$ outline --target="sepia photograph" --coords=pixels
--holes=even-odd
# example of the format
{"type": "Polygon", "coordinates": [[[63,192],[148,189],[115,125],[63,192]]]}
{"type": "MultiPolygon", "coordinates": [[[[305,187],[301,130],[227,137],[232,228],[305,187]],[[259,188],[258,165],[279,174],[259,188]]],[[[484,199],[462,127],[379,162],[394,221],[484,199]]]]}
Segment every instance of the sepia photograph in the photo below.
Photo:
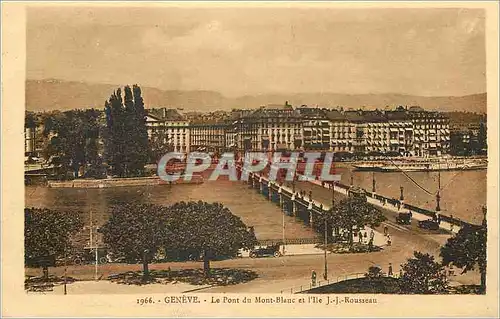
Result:
{"type": "MultiPolygon", "coordinates": [[[[24,287],[17,283],[26,298],[55,298],[59,304],[69,297],[123,296],[124,306],[157,309],[178,305],[180,310],[168,309],[170,315],[179,316],[190,307],[247,305],[263,309],[276,306],[340,309],[349,316],[349,307],[393,307],[386,298],[455,296],[474,303],[477,316],[496,316],[499,309],[484,296],[498,297],[497,254],[487,254],[489,247],[498,250],[497,178],[497,156],[498,94],[490,91],[489,65],[487,36],[498,36],[498,29],[488,30],[490,16],[484,6],[408,6],[386,7],[357,3],[340,6],[277,3],[265,5],[250,2],[238,5],[188,3],[68,4],[34,2],[24,7],[25,46],[21,93],[24,109],[17,133],[24,138],[24,189],[14,214],[24,226],[16,254],[23,255],[24,287]]],[[[468,315],[441,308],[441,315],[468,315]]],[[[2,102],[2,110],[13,107],[2,102]]],[[[254,316],[249,311],[237,315],[254,316]]]]}

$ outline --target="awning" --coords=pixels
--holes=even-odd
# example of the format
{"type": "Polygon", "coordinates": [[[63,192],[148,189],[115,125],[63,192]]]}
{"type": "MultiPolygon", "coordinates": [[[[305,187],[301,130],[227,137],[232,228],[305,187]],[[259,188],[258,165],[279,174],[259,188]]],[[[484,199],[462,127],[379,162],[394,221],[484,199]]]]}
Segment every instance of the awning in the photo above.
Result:
{"type": "Polygon", "coordinates": [[[399,144],[398,140],[391,139],[390,142],[392,144],[399,144]]]}
{"type": "Polygon", "coordinates": [[[398,131],[398,128],[390,128],[391,133],[392,132],[394,132],[398,131]]]}
{"type": "Polygon", "coordinates": [[[436,143],[429,143],[429,147],[432,148],[436,148],[436,143]]]}

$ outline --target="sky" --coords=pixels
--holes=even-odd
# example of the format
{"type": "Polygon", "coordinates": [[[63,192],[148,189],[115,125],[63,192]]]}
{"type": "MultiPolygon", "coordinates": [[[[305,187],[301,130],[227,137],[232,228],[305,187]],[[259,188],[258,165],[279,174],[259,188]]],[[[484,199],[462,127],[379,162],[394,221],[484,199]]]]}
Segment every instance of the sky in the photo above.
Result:
{"type": "Polygon", "coordinates": [[[429,96],[458,96],[486,92],[485,22],[483,9],[377,9],[253,7],[240,8],[222,7],[199,8],[193,7],[58,7],[33,7],[28,10],[27,23],[27,79],[57,79],[97,83],[122,84],[133,83],[165,90],[207,90],[219,92],[229,97],[275,93],[336,93],[359,94],[396,93],[429,96]]]}

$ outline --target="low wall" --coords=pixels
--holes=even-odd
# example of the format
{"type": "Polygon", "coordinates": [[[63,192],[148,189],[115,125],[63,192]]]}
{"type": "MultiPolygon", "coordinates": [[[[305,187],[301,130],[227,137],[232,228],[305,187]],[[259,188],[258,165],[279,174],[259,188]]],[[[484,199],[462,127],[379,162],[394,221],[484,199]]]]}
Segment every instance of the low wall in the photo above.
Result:
{"type": "Polygon", "coordinates": [[[196,184],[203,183],[203,176],[193,176],[191,181],[186,181],[182,178],[174,182],[167,182],[162,180],[158,177],[123,178],[103,179],[80,179],[69,181],[48,181],[48,187],[55,188],[107,188],[116,187],[139,186],[164,185],[177,184],[196,184]]]}

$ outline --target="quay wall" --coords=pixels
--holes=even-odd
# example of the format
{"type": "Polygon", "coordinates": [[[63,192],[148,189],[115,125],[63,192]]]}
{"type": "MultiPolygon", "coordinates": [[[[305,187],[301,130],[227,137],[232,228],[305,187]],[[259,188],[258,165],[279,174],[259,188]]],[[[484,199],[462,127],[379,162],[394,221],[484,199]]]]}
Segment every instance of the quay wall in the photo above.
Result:
{"type": "Polygon", "coordinates": [[[53,188],[107,188],[116,187],[139,186],[164,185],[175,184],[196,184],[203,183],[204,181],[203,177],[195,174],[190,181],[186,181],[182,178],[174,182],[169,183],[162,180],[158,176],[152,177],[126,178],[100,179],[79,179],[68,181],[48,181],[48,187],[53,188]]]}

